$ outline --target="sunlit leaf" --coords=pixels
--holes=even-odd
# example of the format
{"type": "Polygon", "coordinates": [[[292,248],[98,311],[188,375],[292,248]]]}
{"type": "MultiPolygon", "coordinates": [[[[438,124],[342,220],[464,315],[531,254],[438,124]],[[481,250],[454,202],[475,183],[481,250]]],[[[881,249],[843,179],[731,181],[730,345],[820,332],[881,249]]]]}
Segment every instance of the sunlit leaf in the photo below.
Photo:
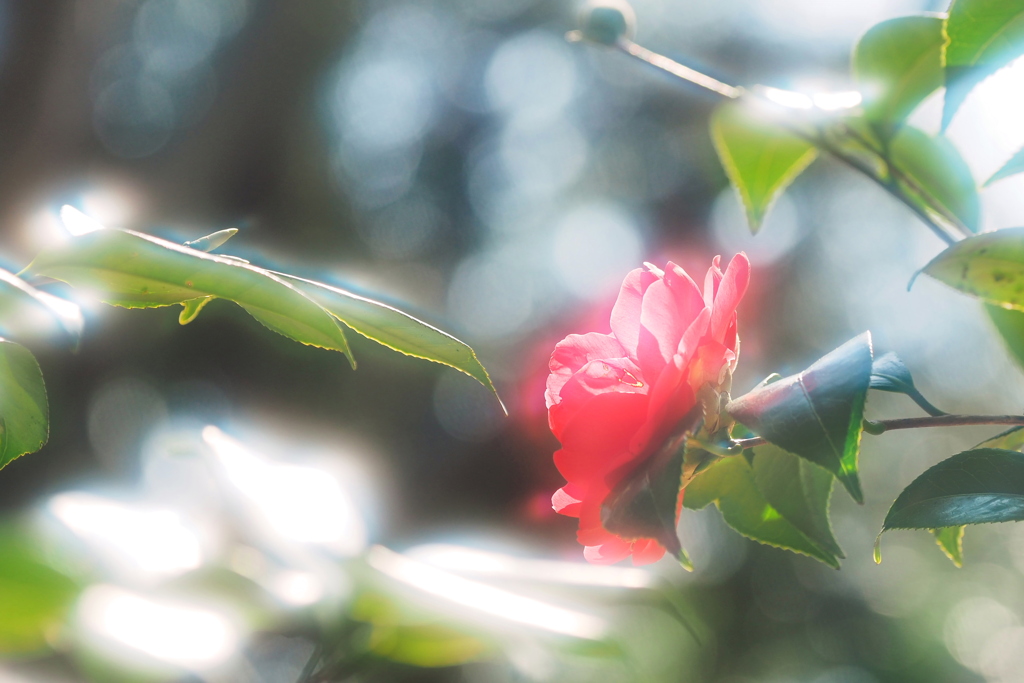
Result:
{"type": "Polygon", "coordinates": [[[971,90],[982,80],[1024,53],[1024,5],[1018,0],[955,0],[950,7],[945,29],[948,40],[944,53],[946,91],[942,125],[944,130],[971,90]]]}
{"type": "Polygon", "coordinates": [[[1020,451],[1024,446],[1024,427],[1018,426],[1004,431],[991,438],[985,440],[975,446],[973,450],[985,448],[991,448],[1007,450],[1015,450],[1020,451]]]}
{"type": "Polygon", "coordinates": [[[963,563],[963,539],[965,526],[956,526],[954,527],[945,527],[931,530],[934,536],[938,545],[945,555],[958,567],[962,567],[963,563]]]}
{"type": "Polygon", "coordinates": [[[238,229],[234,228],[221,230],[199,238],[195,240],[184,242],[185,246],[199,251],[210,252],[226,243],[232,237],[237,234],[238,229]]]}
{"type": "Polygon", "coordinates": [[[890,151],[892,161],[905,177],[898,178],[898,182],[913,193],[922,195],[926,204],[932,211],[944,210],[956,217],[973,232],[977,232],[980,226],[981,210],[976,184],[969,168],[956,148],[943,136],[932,137],[916,128],[904,126],[892,141],[890,151]]]}
{"type": "Polygon", "coordinates": [[[965,451],[939,463],[926,471],[905,488],[893,504],[884,520],[883,531],[891,529],[928,529],[995,522],[1018,521],[1024,519],[1024,453],[1002,449],[985,448],[965,451]]]}
{"type": "Polygon", "coordinates": [[[987,186],[999,180],[1024,172],[1024,147],[1015,153],[1002,167],[987,180],[983,185],[987,186]]]}
{"type": "MultiPolygon", "coordinates": [[[[1024,228],[1009,228],[974,236],[952,245],[925,266],[923,272],[960,291],[980,298],[990,303],[1019,310],[1024,310],[1024,228]]],[[[1012,329],[1012,319],[1005,319],[1007,330],[1012,329]]],[[[994,317],[998,326],[1000,321],[994,317]]]]}
{"type": "Polygon", "coordinates": [[[941,53],[944,42],[943,17],[935,15],[918,15],[894,18],[875,25],[862,36],[854,51],[852,62],[854,73],[864,97],[863,114],[883,141],[890,139],[914,109],[930,94],[943,85],[941,53]]]}
{"type": "Polygon", "coordinates": [[[179,324],[185,325],[191,322],[197,317],[199,313],[214,297],[199,297],[201,298],[191,299],[182,302],[183,309],[179,315],[179,324]]]}
{"type": "Polygon", "coordinates": [[[333,286],[281,273],[274,273],[301,291],[357,333],[403,354],[447,365],[472,377],[491,390],[495,390],[487,372],[471,347],[454,337],[393,307],[333,286]]]}
{"type": "Polygon", "coordinates": [[[49,434],[47,397],[41,371],[35,358],[28,349],[16,343],[0,339],[0,469],[22,455],[37,451],[46,443],[49,434]]]}
{"type": "Polygon", "coordinates": [[[0,603],[2,610],[0,621],[0,655],[23,655],[39,652],[47,647],[47,638],[65,619],[79,589],[72,580],[48,566],[24,535],[9,527],[0,528],[0,603]]]}
{"type": "Polygon", "coordinates": [[[8,334],[15,336],[21,334],[32,334],[39,331],[49,333],[55,324],[61,328],[77,343],[83,330],[84,320],[80,309],[76,304],[33,287],[17,276],[0,268],[0,319],[8,334]]]}
{"type": "Polygon", "coordinates": [[[719,107],[711,117],[711,135],[719,157],[731,182],[738,192],[746,211],[751,230],[757,232],[774,202],[788,186],[817,156],[817,150],[813,145],[742,105],[730,103],[719,107]]]}
{"type": "Polygon", "coordinates": [[[725,408],[735,419],[770,442],[825,468],[839,478],[853,498],[859,502],[863,500],[858,474],[858,459],[862,428],[863,412],[872,369],[871,335],[866,332],[828,354],[800,373],[757,388],[729,403],[725,408]]]}
{"type": "Polygon", "coordinates": [[[767,502],[755,483],[754,471],[745,456],[732,456],[714,463],[692,481],[687,488],[683,500],[684,507],[691,509],[702,509],[714,501],[727,524],[741,534],[758,542],[811,556],[833,567],[839,567],[838,558],[832,553],[820,547],[809,539],[767,502]]]}
{"type": "Polygon", "coordinates": [[[755,483],[767,502],[814,544],[836,557],[843,558],[844,554],[833,534],[829,517],[829,505],[834,478],[830,472],[806,460],[768,443],[767,445],[756,447],[752,465],[755,483]]]}
{"type": "Polygon", "coordinates": [[[1024,311],[1005,308],[987,303],[984,308],[1002,338],[1009,353],[1019,366],[1024,367],[1024,311]]]}
{"type": "Polygon", "coordinates": [[[99,230],[69,239],[65,245],[40,254],[26,270],[34,274],[48,276],[80,288],[96,291],[106,303],[131,308],[168,306],[207,296],[219,297],[236,302],[268,328],[302,343],[342,352],[354,363],[343,331],[333,317],[296,288],[269,272],[238,260],[209,254],[153,237],[129,231],[99,230]]]}
{"type": "Polygon", "coordinates": [[[870,382],[871,389],[895,393],[902,393],[908,396],[930,415],[937,416],[947,414],[930,403],[916,388],[911,374],[902,361],[895,353],[889,352],[873,361],[870,382]]]}

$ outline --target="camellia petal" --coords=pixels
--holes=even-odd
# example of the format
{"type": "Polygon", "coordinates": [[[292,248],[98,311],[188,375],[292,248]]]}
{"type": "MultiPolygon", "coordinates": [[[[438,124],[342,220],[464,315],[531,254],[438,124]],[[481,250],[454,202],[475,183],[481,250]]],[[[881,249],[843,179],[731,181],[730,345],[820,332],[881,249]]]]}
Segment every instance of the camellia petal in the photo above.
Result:
{"type": "Polygon", "coordinates": [[[610,322],[612,333],[631,356],[636,357],[640,326],[640,314],[644,295],[648,287],[660,278],[648,268],[639,268],[630,272],[625,278],[611,313],[610,322]]]}

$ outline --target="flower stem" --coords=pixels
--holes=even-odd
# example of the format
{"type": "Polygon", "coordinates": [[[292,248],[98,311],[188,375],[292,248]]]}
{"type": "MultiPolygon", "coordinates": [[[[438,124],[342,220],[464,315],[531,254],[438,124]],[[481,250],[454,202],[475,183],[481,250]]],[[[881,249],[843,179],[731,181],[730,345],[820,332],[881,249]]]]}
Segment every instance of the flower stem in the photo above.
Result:
{"type": "MultiPolygon", "coordinates": [[[[942,415],[912,418],[903,418],[875,421],[865,420],[864,431],[873,435],[879,435],[894,430],[933,427],[965,426],[978,425],[1011,425],[1024,426],[1024,415],[942,415]]],[[[767,444],[767,440],[762,437],[754,437],[735,441],[734,446],[745,449],[767,444]]]]}

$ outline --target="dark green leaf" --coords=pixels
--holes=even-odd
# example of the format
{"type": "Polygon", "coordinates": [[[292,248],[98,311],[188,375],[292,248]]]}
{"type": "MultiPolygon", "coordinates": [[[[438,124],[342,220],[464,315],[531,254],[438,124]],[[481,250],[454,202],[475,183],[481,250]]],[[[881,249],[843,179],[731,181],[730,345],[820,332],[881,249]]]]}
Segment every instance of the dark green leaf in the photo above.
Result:
{"type": "Polygon", "coordinates": [[[344,332],[333,317],[296,288],[269,272],[238,260],[209,254],[146,235],[129,231],[100,230],[72,238],[63,246],[41,254],[26,270],[35,274],[48,276],[88,290],[98,291],[105,302],[130,308],[167,306],[206,296],[214,296],[236,302],[268,328],[302,343],[343,352],[354,365],[344,332]]]}
{"type": "Polygon", "coordinates": [[[432,326],[390,306],[333,286],[281,273],[274,273],[309,297],[357,333],[403,354],[443,364],[458,370],[472,377],[497,394],[486,370],[471,347],[454,337],[432,326]]]}
{"type": "Polygon", "coordinates": [[[883,531],[891,529],[926,529],[986,523],[1024,520],[1024,453],[1002,449],[984,448],[965,451],[939,463],[926,471],[905,488],[893,504],[884,520],[883,531]]]}
{"type": "Polygon", "coordinates": [[[872,355],[870,334],[866,332],[823,357],[803,372],[758,388],[730,402],[725,408],[735,419],[770,442],[825,468],[839,478],[853,498],[859,502],[863,500],[857,471],[864,405],[871,375],[872,355]]]}
{"type": "Polygon", "coordinates": [[[1024,311],[1009,309],[985,303],[985,310],[1002,338],[1007,349],[1018,365],[1024,368],[1024,311]]]}
{"type": "Polygon", "coordinates": [[[1015,153],[1003,166],[983,184],[987,186],[999,180],[1024,172],[1024,147],[1015,153]]]}
{"type": "Polygon", "coordinates": [[[726,457],[713,464],[693,480],[686,489],[683,502],[687,509],[702,509],[714,501],[721,512],[727,524],[741,534],[758,542],[811,556],[833,567],[839,567],[838,558],[832,553],[820,547],[809,539],[767,502],[755,483],[754,471],[747,459],[741,456],[726,457]]]}
{"type": "Polygon", "coordinates": [[[818,547],[839,558],[845,557],[834,537],[829,519],[829,504],[834,478],[830,472],[806,460],[773,445],[769,444],[756,447],[752,465],[755,483],[767,502],[798,530],[818,547]]]}
{"type": "Polygon", "coordinates": [[[817,151],[813,145],[741,104],[730,103],[719,107],[711,118],[711,135],[719,157],[731,182],[738,192],[746,211],[751,230],[757,232],[773,203],[785,189],[817,156],[817,151]]]}
{"type": "Polygon", "coordinates": [[[946,249],[924,267],[923,272],[954,288],[1003,307],[1024,310],[1024,228],[1008,228],[967,238],[946,249]]]}
{"type": "Polygon", "coordinates": [[[892,163],[905,175],[897,181],[913,194],[921,196],[928,208],[933,211],[946,211],[956,217],[973,232],[977,232],[980,225],[981,209],[976,184],[968,166],[952,143],[942,136],[933,137],[915,128],[904,126],[892,141],[890,151],[892,163]]]}
{"type": "Polygon", "coordinates": [[[184,246],[203,252],[210,252],[221,246],[237,233],[239,229],[233,228],[220,230],[195,240],[185,242],[184,246]]]}
{"type": "Polygon", "coordinates": [[[962,567],[963,563],[963,551],[962,546],[965,526],[956,526],[954,527],[945,527],[931,530],[936,539],[937,544],[946,556],[953,562],[956,567],[962,567]]]}
{"type": "Polygon", "coordinates": [[[852,61],[853,70],[864,97],[864,115],[882,140],[890,139],[914,109],[930,94],[943,85],[941,54],[944,43],[943,17],[935,15],[915,15],[895,18],[875,25],[862,36],[855,49],[852,61]]]}
{"type": "Polygon", "coordinates": [[[1018,0],[953,0],[944,31],[949,39],[944,51],[946,91],[942,127],[946,128],[970,91],[983,80],[1024,53],[1024,5],[1018,0]]]}
{"type": "Polygon", "coordinates": [[[0,339],[0,469],[20,456],[39,450],[48,440],[48,403],[42,375],[37,361],[28,349],[16,343],[0,339]]]}
{"type": "Polygon", "coordinates": [[[930,415],[935,416],[948,414],[937,408],[924,398],[916,388],[910,373],[900,358],[892,351],[873,361],[870,383],[871,389],[904,394],[911,398],[930,415]]]}
{"type": "Polygon", "coordinates": [[[706,453],[697,450],[687,458],[687,440],[701,427],[703,412],[701,406],[697,405],[682,419],[670,438],[657,452],[619,482],[608,496],[602,508],[602,525],[609,531],[627,539],[654,538],[670,553],[686,565],[688,561],[679,541],[676,531],[678,502],[686,471],[695,469],[704,463],[706,453]],[[687,468],[688,460],[695,464],[687,468]]]}

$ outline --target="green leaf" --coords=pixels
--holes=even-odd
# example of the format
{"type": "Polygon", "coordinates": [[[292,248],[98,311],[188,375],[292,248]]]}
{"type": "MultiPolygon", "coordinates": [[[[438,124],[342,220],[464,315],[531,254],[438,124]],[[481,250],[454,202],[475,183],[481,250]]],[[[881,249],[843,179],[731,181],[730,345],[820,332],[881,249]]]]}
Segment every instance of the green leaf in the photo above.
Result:
{"type": "Polygon", "coordinates": [[[937,544],[946,556],[953,562],[956,567],[961,568],[963,564],[963,550],[962,546],[965,526],[956,526],[954,527],[944,527],[931,530],[936,539],[937,544]]]}
{"type": "Polygon", "coordinates": [[[915,128],[904,126],[891,142],[890,154],[893,164],[908,177],[897,181],[913,193],[921,195],[932,211],[943,210],[954,215],[973,232],[977,232],[980,226],[981,214],[980,202],[975,181],[968,166],[954,145],[942,136],[933,137],[915,128]]]}
{"type": "Polygon", "coordinates": [[[916,15],[894,18],[875,25],[861,37],[853,53],[852,64],[855,77],[865,98],[863,104],[864,116],[882,140],[890,140],[904,121],[921,102],[944,83],[941,54],[944,43],[943,27],[944,19],[938,15],[916,15]]]}
{"type": "Polygon", "coordinates": [[[985,303],[985,310],[1002,338],[1008,351],[1020,366],[1024,369],[1024,311],[1009,309],[985,303]]]}
{"type": "Polygon", "coordinates": [[[269,272],[238,260],[209,254],[153,237],[129,231],[99,230],[72,238],[63,246],[41,254],[25,269],[33,274],[48,276],[78,287],[99,292],[102,299],[109,304],[131,308],[167,306],[206,296],[213,296],[234,301],[271,330],[305,344],[343,352],[354,363],[344,332],[333,317],[296,288],[269,272]]]}
{"type": "Polygon", "coordinates": [[[49,567],[23,534],[10,527],[0,528],[0,603],[3,607],[3,615],[0,619],[0,655],[23,655],[37,653],[47,648],[47,637],[64,622],[78,592],[78,588],[73,581],[49,567]]]}
{"type": "Polygon", "coordinates": [[[1024,311],[1024,228],[1007,228],[970,237],[955,244],[945,250],[923,268],[923,272],[960,291],[978,297],[989,303],[1024,311]]]}
{"type": "Polygon", "coordinates": [[[1024,147],[1015,153],[998,171],[985,181],[984,186],[987,186],[999,180],[1024,172],[1024,147]]]}
{"type": "Polygon", "coordinates": [[[688,454],[687,440],[699,430],[703,420],[703,410],[698,404],[679,422],[672,435],[658,451],[620,481],[608,496],[602,508],[601,521],[605,529],[626,539],[649,538],[655,539],[686,566],[689,561],[676,534],[678,501],[687,471],[693,472],[701,467],[711,456],[698,449],[688,454]]]}
{"type": "Polygon", "coordinates": [[[858,474],[858,460],[864,407],[872,369],[871,333],[865,332],[817,361],[803,372],[758,388],[730,402],[725,408],[736,420],[767,440],[832,472],[844,485],[852,497],[859,502],[863,501],[858,474]]]}
{"type": "Polygon", "coordinates": [[[229,229],[220,230],[195,240],[185,242],[184,246],[203,252],[210,252],[221,246],[225,243],[238,232],[238,228],[227,228],[229,229]]]}
{"type": "Polygon", "coordinates": [[[883,532],[890,529],[927,529],[976,524],[1024,520],[1024,453],[1002,449],[984,448],[965,451],[937,464],[926,471],[905,488],[890,508],[883,525],[883,532]]]}
{"type": "Polygon", "coordinates": [[[756,485],[767,502],[814,544],[837,558],[845,557],[833,534],[828,513],[834,478],[830,472],[806,460],[768,443],[767,445],[755,447],[752,468],[756,485]]]}
{"type": "Polygon", "coordinates": [[[16,343],[0,339],[0,469],[20,456],[40,450],[48,439],[48,403],[41,370],[35,358],[28,349],[16,343]]]}
{"type": "Polygon", "coordinates": [[[726,523],[740,534],[761,543],[811,556],[835,568],[839,566],[838,558],[832,553],[818,546],[802,533],[764,498],[755,481],[755,473],[747,459],[741,455],[725,458],[713,464],[693,480],[686,489],[683,501],[684,506],[689,509],[702,509],[714,501],[721,512],[726,523]]]}
{"type": "Polygon", "coordinates": [[[298,289],[354,331],[363,336],[403,354],[449,366],[474,378],[498,396],[487,372],[471,347],[454,337],[424,322],[388,305],[327,284],[275,272],[276,275],[298,289]]]}
{"type": "Polygon", "coordinates": [[[200,297],[202,298],[190,299],[182,302],[183,309],[179,315],[179,324],[185,325],[191,322],[197,317],[199,313],[214,297],[200,297]]]}
{"type": "MultiPolygon", "coordinates": [[[[80,309],[76,304],[33,287],[17,276],[0,268],[0,317],[8,334],[15,335],[30,334],[38,328],[39,313],[45,322],[58,324],[77,344],[84,326],[84,320],[80,309]]],[[[43,332],[50,332],[51,325],[43,325],[43,332]]]]}
{"type": "Polygon", "coordinates": [[[943,130],[948,126],[954,115],[969,93],[977,84],[1024,53],[1024,5],[1018,0],[953,0],[944,31],[948,39],[944,52],[946,91],[942,124],[943,130]]]}
{"type": "Polygon", "coordinates": [[[917,390],[911,374],[902,361],[895,353],[890,352],[873,361],[869,388],[894,393],[903,393],[912,399],[924,410],[930,415],[937,416],[948,414],[934,406],[917,390]]]}
{"type": "Polygon", "coordinates": [[[739,194],[746,211],[752,232],[757,232],[774,202],[788,186],[817,156],[817,149],[810,143],[779,126],[771,123],[742,104],[730,103],[717,108],[711,118],[711,135],[719,157],[729,179],[739,194]]]}
{"type": "Polygon", "coordinates": [[[1013,450],[1020,451],[1024,445],[1024,427],[1017,426],[1009,429],[976,445],[973,450],[984,448],[992,448],[1006,450],[1013,450]]]}

